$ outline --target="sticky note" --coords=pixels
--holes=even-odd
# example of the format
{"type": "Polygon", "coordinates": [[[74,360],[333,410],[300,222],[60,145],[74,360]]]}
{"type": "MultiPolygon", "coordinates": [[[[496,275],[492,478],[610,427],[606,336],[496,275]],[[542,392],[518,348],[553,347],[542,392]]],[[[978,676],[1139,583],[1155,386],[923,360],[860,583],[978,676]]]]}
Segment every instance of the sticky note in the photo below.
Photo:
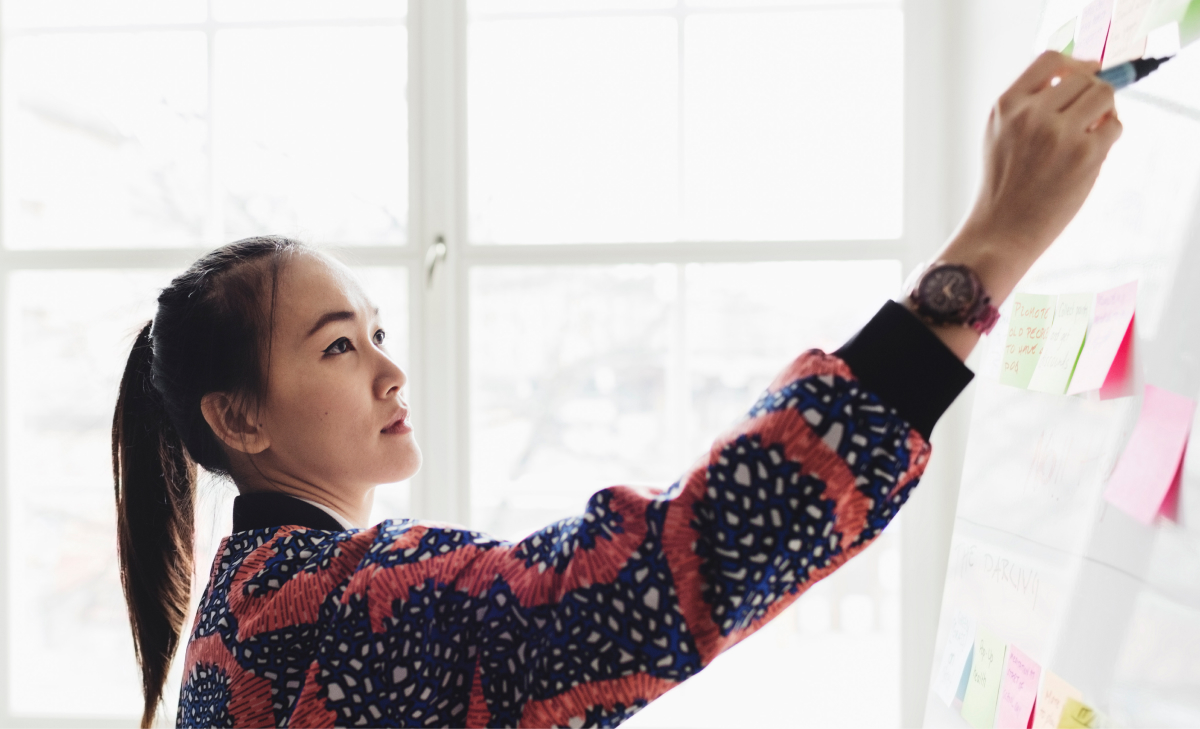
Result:
{"type": "Polygon", "coordinates": [[[977,729],[992,729],[1000,686],[1004,671],[1006,644],[983,626],[978,625],[967,687],[962,706],[961,714],[969,724],[977,729]]]}
{"type": "Polygon", "coordinates": [[[1112,21],[1103,58],[1103,67],[1108,68],[1130,60],[1141,58],[1145,50],[1147,34],[1141,30],[1145,18],[1155,0],[1115,0],[1112,21]]]}
{"type": "Polygon", "coordinates": [[[1073,57],[1082,60],[1100,61],[1103,56],[1114,6],[1114,0],[1094,0],[1083,7],[1078,22],[1074,37],[1073,57]]]}
{"type": "Polygon", "coordinates": [[[1179,33],[1181,45],[1186,45],[1196,40],[1200,39],[1200,0],[1192,0],[1182,19],[1178,21],[1179,29],[1179,33]]]}
{"type": "Polygon", "coordinates": [[[1050,50],[1065,53],[1066,49],[1072,44],[1076,27],[1077,19],[1072,19],[1049,36],[1045,50],[1050,50]]]}
{"type": "Polygon", "coordinates": [[[1099,715],[1094,709],[1076,698],[1067,698],[1058,725],[1058,729],[1090,729],[1100,726],[1099,715]]]}
{"type": "Polygon", "coordinates": [[[1166,519],[1177,522],[1178,516],[1179,498],[1182,480],[1184,465],[1186,458],[1186,444],[1183,456],[1181,457],[1179,466],[1175,476],[1159,510],[1158,515],[1166,519]]]}
{"type": "Polygon", "coordinates": [[[1019,293],[1014,295],[1009,321],[1000,378],[1000,383],[1021,388],[1027,387],[1039,360],[1053,320],[1056,296],[1019,293]]]}
{"type": "Polygon", "coordinates": [[[1173,56],[1179,53],[1181,48],[1178,22],[1170,22],[1148,32],[1144,58],[1160,58],[1173,56]]]}
{"type": "Polygon", "coordinates": [[[1068,699],[1082,700],[1082,693],[1077,689],[1052,672],[1048,670],[1044,672],[1034,711],[1033,729],[1057,729],[1064,708],[1068,699]]]}
{"type": "Polygon", "coordinates": [[[1141,411],[1129,440],[1104,491],[1104,498],[1142,523],[1149,525],[1160,511],[1178,472],[1188,438],[1196,404],[1192,399],[1146,384],[1141,411]]]}
{"type": "Polygon", "coordinates": [[[1111,389],[1124,384],[1133,374],[1126,369],[1132,344],[1132,327],[1137,295],[1137,281],[1096,294],[1091,323],[1077,364],[1068,389],[1068,394],[1075,394],[1100,389],[1108,384],[1111,389]],[[1130,338],[1115,375],[1121,382],[1106,382],[1127,334],[1130,338]]]}
{"type": "Polygon", "coordinates": [[[971,653],[973,649],[976,630],[974,619],[960,610],[956,610],[938,671],[934,679],[933,689],[935,693],[945,704],[950,705],[955,697],[971,653]]]}
{"type": "Polygon", "coordinates": [[[1052,323],[1046,339],[1044,349],[1028,385],[1030,390],[1061,394],[1065,393],[1080,354],[1089,323],[1094,299],[1093,294],[1068,294],[1058,296],[1052,323]]]}
{"type": "Polygon", "coordinates": [[[1009,645],[999,695],[994,726],[998,729],[1028,729],[1037,694],[1041,669],[1038,663],[1014,646],[1009,645]]]}

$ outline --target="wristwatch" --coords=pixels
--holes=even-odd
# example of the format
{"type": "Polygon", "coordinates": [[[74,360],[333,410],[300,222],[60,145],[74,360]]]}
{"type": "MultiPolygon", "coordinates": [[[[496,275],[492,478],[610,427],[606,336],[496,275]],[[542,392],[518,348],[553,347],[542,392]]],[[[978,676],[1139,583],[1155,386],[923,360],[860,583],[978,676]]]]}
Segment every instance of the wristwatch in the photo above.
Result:
{"type": "Polygon", "coordinates": [[[958,324],[968,326],[981,334],[987,334],[992,330],[999,318],[999,311],[992,303],[977,274],[964,264],[935,263],[923,272],[908,296],[918,317],[932,325],[958,324]]]}

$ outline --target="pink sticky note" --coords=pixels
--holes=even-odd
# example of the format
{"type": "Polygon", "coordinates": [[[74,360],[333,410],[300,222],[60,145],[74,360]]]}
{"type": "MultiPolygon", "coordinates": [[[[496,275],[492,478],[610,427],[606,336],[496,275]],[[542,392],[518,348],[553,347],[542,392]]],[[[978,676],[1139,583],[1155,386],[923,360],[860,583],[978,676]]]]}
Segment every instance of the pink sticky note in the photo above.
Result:
{"type": "Polygon", "coordinates": [[[1104,52],[1103,67],[1108,68],[1124,62],[1142,57],[1146,47],[1147,33],[1141,30],[1149,10],[1155,4],[1154,0],[1116,0],[1110,29],[1104,52]]]}
{"type": "Polygon", "coordinates": [[[1103,57],[1114,8],[1114,0],[1093,0],[1081,10],[1075,35],[1075,44],[1072,54],[1074,58],[1082,60],[1100,61],[1103,57]]]}
{"type": "Polygon", "coordinates": [[[1133,361],[1133,348],[1134,344],[1136,315],[1131,319],[1115,355],[1104,382],[1100,388],[1100,399],[1104,400],[1135,395],[1133,361]]]}
{"type": "Polygon", "coordinates": [[[1177,476],[1188,438],[1196,403],[1192,399],[1146,384],[1141,412],[1129,441],[1109,481],[1104,494],[1107,500],[1144,524],[1150,525],[1162,507],[1177,476]]]}
{"type": "Polygon", "coordinates": [[[1025,729],[1029,727],[1037,695],[1041,668],[1035,661],[1011,644],[1008,651],[1004,673],[1001,684],[994,725],[995,729],[1025,729]]]}
{"type": "Polygon", "coordinates": [[[1184,462],[1186,459],[1186,445],[1174,478],[1160,509],[1158,515],[1171,521],[1178,522],[1178,514],[1179,498],[1183,473],[1184,462]]]}
{"type": "MultiPolygon", "coordinates": [[[[1122,363],[1127,362],[1132,346],[1132,326],[1137,296],[1137,281],[1123,285],[1097,294],[1093,316],[1079,359],[1066,394],[1075,394],[1099,389],[1104,386],[1127,334],[1130,339],[1122,363]]],[[[1131,374],[1127,368],[1122,373],[1127,379],[1131,374]]]]}

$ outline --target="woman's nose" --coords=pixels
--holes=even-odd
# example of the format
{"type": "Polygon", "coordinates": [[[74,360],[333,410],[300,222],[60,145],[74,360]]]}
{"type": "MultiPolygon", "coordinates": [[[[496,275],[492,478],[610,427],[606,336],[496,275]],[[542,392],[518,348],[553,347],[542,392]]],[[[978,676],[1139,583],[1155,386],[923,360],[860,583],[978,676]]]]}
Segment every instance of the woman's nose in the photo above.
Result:
{"type": "Polygon", "coordinates": [[[376,379],[376,390],[379,398],[387,398],[397,394],[407,384],[407,377],[404,371],[391,358],[386,352],[376,350],[379,363],[379,369],[376,379]]]}

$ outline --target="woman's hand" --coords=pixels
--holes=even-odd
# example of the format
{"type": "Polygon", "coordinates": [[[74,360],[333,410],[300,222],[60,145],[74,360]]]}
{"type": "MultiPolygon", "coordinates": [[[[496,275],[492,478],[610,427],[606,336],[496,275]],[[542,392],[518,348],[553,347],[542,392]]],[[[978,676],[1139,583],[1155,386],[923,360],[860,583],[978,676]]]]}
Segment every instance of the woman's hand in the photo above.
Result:
{"type": "MultiPolygon", "coordinates": [[[[1099,64],[1073,60],[1050,50],[1038,57],[998,100],[990,115],[985,141],[985,162],[981,188],[974,207],[937,260],[968,265],[977,273],[995,303],[1005,300],[1024,274],[1058,236],[1076,214],[1093,187],[1103,161],[1123,130],[1115,109],[1113,87],[1095,77],[1099,64]]],[[[964,359],[978,338],[968,327],[934,327],[946,343],[964,359]]]]}

